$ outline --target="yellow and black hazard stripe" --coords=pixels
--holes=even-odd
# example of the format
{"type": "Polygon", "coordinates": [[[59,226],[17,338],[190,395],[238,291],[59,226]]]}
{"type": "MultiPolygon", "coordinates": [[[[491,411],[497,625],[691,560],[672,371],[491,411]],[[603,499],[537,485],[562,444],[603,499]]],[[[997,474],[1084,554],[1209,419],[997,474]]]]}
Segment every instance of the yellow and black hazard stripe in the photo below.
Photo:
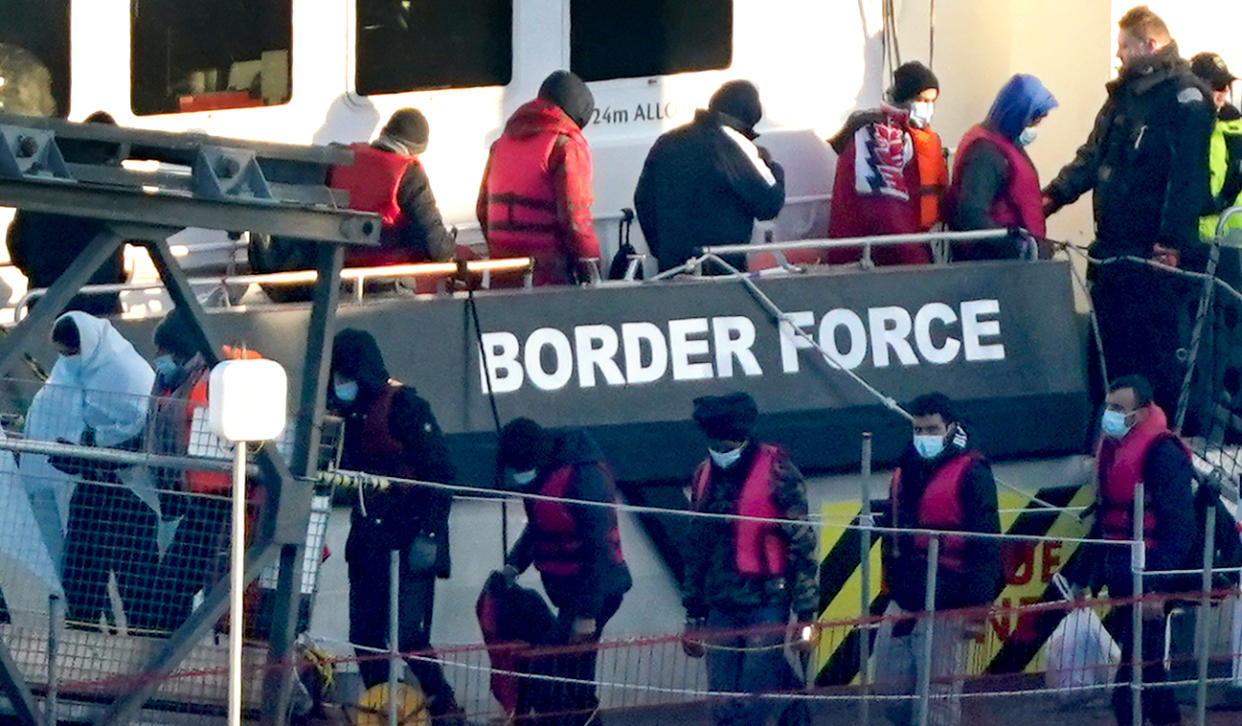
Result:
{"type": "MultiPolygon", "coordinates": [[[[847,620],[858,617],[861,597],[861,533],[854,528],[826,527],[821,530],[819,578],[821,621],[847,620]]],[[[1050,577],[1078,555],[1077,543],[1055,541],[1007,543],[1002,549],[1006,584],[996,603],[1003,608],[1058,599],[1050,577]]],[[[974,645],[969,660],[975,672],[1006,673],[1027,670],[1064,613],[1056,612],[1020,618],[1002,613],[990,620],[987,637],[974,645]]],[[[1001,510],[1001,530],[1009,534],[1075,538],[1084,536],[1087,529],[1076,511],[1051,511],[1016,494],[1003,493],[998,497],[1001,510]]],[[[817,652],[817,685],[842,685],[854,681],[858,674],[858,639],[863,631],[855,628],[843,638],[817,652]]],[[[1037,498],[1059,507],[1086,507],[1093,499],[1091,487],[1059,486],[1041,489],[1037,498]]],[[[872,615],[883,614],[889,600],[881,591],[880,537],[873,537],[870,557],[872,574],[867,608],[872,615]]],[[[824,521],[859,521],[859,506],[852,502],[832,502],[823,506],[824,521]]],[[[882,511],[880,502],[872,502],[873,512],[882,511]]],[[[865,631],[874,640],[875,629],[865,631]]]]}

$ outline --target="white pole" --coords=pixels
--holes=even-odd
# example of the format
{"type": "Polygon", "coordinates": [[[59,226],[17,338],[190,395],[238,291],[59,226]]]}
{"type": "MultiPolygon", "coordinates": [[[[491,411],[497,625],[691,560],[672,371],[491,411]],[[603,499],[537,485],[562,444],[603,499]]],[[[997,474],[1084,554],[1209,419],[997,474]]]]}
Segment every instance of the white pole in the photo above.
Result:
{"type": "Polygon", "coordinates": [[[240,726],[242,722],[242,667],[243,621],[245,520],[246,497],[245,493],[246,441],[236,441],[233,473],[231,542],[229,642],[230,663],[229,670],[229,726],[240,726]]]}

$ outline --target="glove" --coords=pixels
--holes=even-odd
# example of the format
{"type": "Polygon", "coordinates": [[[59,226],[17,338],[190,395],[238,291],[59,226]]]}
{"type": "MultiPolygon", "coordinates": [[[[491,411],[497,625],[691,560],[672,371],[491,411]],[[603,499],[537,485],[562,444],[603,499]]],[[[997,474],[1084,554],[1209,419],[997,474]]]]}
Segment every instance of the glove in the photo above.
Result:
{"type": "Polygon", "coordinates": [[[701,630],[703,626],[703,622],[698,619],[688,619],[685,624],[683,634],[681,638],[681,644],[683,652],[689,657],[694,659],[701,658],[705,655],[706,649],[701,637],[697,631],[701,630]]]}

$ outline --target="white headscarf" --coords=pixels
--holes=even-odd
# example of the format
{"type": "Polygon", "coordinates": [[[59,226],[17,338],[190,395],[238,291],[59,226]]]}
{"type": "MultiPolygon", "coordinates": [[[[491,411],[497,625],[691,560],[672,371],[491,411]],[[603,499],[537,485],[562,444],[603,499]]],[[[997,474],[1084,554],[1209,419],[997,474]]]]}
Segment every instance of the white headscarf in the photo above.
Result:
{"type": "Polygon", "coordinates": [[[96,444],[100,446],[115,446],[137,435],[146,425],[149,397],[154,381],[154,374],[150,366],[108,320],[75,311],[61,316],[56,323],[67,318],[73,321],[79,333],[80,353],[72,357],[61,356],[53,367],[47,384],[69,387],[77,390],[81,407],[81,419],[86,427],[94,431],[96,444]]]}

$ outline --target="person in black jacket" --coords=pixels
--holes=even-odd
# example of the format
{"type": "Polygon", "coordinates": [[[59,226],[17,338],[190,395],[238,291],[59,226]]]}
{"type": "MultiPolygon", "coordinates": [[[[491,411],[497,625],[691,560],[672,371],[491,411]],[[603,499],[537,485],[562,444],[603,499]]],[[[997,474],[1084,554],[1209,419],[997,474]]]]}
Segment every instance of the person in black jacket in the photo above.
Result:
{"type": "MultiPolygon", "coordinates": [[[[374,658],[374,649],[387,646],[390,552],[400,552],[399,616],[399,649],[405,653],[429,650],[435,579],[450,576],[448,525],[451,497],[441,490],[404,483],[391,483],[382,486],[360,485],[345,549],[350,587],[350,641],[359,647],[359,670],[367,687],[387,680],[388,660],[374,658]]],[[[455,474],[440,428],[426,401],[414,389],[390,378],[373,335],[356,329],[344,329],[335,337],[331,364],[332,388],[328,397],[329,408],[345,417],[345,428],[341,468],[380,476],[446,483],[454,482],[455,474]]],[[[432,715],[460,713],[454,695],[438,663],[410,658],[408,664],[428,698],[432,715]]]]}
{"type": "MultiPolygon", "coordinates": [[[[888,526],[896,529],[1000,534],[996,485],[987,459],[969,444],[967,433],[951,401],[941,393],[917,397],[910,405],[913,437],[893,475],[888,506],[888,526]]],[[[959,724],[965,660],[964,641],[983,632],[987,612],[978,608],[990,604],[999,593],[1002,580],[998,538],[945,535],[939,538],[931,669],[932,689],[928,723],[940,726],[959,724]],[[945,612],[970,607],[963,615],[945,612]]],[[[924,613],[930,540],[919,534],[887,534],[882,542],[883,580],[890,602],[878,637],[875,654],[877,690],[893,695],[913,695],[920,680],[928,617],[904,617],[924,613]]],[[[897,726],[918,723],[913,701],[889,701],[888,718],[897,726]]]]}
{"type": "MultiPolygon", "coordinates": [[[[662,271],[684,264],[698,246],[749,243],[755,219],[768,220],[776,217],[785,202],[784,170],[763,147],[757,146],[755,126],[763,116],[757,88],[751,82],[738,80],[725,83],[711,97],[707,110],[698,110],[693,121],[659,137],[646,158],[635,193],[635,205],[642,232],[662,271]]],[[[745,270],[745,255],[735,255],[724,259],[740,270],[745,270]]],[[[709,273],[723,270],[704,269],[709,273]]]]}
{"type": "MultiPolygon", "coordinates": [[[[1140,376],[1125,376],[1112,382],[1101,418],[1101,436],[1097,451],[1097,501],[1090,539],[1115,540],[1117,544],[1092,544],[1067,569],[1066,578],[1080,590],[1107,588],[1109,598],[1126,598],[1134,596],[1130,548],[1122,543],[1134,537],[1134,501],[1139,481],[1144,485],[1143,537],[1145,541],[1145,570],[1156,572],[1194,568],[1200,565],[1196,543],[1202,542],[1195,516],[1192,461],[1184,445],[1169,429],[1164,411],[1153,402],[1151,384],[1140,376]]],[[[1144,717],[1156,725],[1180,723],[1177,704],[1171,689],[1151,686],[1167,681],[1163,660],[1165,599],[1157,598],[1142,603],[1142,708],[1144,717]]],[[[1119,607],[1114,618],[1114,638],[1121,647],[1122,662],[1111,699],[1118,726],[1132,723],[1132,702],[1128,685],[1133,657],[1132,606],[1119,607]]],[[[1197,589],[1198,577],[1147,575],[1143,580],[1144,594],[1184,592],[1197,589]]]]}
{"type": "MultiPolygon", "coordinates": [[[[18,210],[7,231],[7,246],[11,263],[27,277],[28,289],[50,288],[94,239],[107,228],[100,220],[18,210]]],[[[116,144],[62,139],[58,143],[67,162],[87,164],[120,164],[122,151],[116,144]]],[[[76,294],[65,307],[63,311],[79,310],[98,317],[114,316],[122,311],[118,293],[76,294]]],[[[125,282],[124,245],[119,245],[116,250],[87,281],[88,285],[116,284],[125,282]]],[[[110,114],[100,111],[90,115],[84,122],[116,126],[116,122],[110,114]]],[[[31,308],[38,303],[36,298],[30,304],[31,308]]]]}
{"type": "MultiPolygon", "coordinates": [[[[1107,85],[1108,98],[1096,118],[1092,132],[1075,157],[1043,191],[1048,215],[1092,190],[1096,230],[1091,255],[1102,260],[1127,256],[1155,259],[1181,267],[1202,270],[1206,261],[1205,247],[1198,242],[1198,217],[1209,199],[1208,144],[1214,121],[1209,89],[1193,75],[1163,21],[1143,5],[1127,12],[1120,22],[1118,58],[1123,62],[1119,76],[1107,85]]],[[[1174,357],[1179,344],[1179,314],[1190,293],[1184,283],[1135,263],[1112,263],[1091,268],[1092,298],[1100,328],[1101,345],[1110,377],[1137,372],[1153,382],[1158,403],[1172,412],[1184,368],[1174,357]]]]}
{"type": "MultiPolygon", "coordinates": [[[[633,582],[622,552],[616,512],[612,507],[562,503],[554,499],[571,499],[614,504],[618,501],[615,483],[600,448],[586,432],[579,429],[545,430],[527,417],[510,421],[501,431],[498,457],[515,489],[553,499],[524,499],[528,523],[507,556],[503,572],[509,583],[533,564],[540,573],[543,587],[557,611],[557,624],[544,643],[554,645],[572,645],[598,642],[605,626],[617,611],[633,582]]],[[[534,722],[559,726],[577,726],[590,722],[598,703],[593,685],[547,682],[533,700],[534,710],[545,713],[534,722]]],[[[589,682],[595,679],[596,651],[588,648],[551,656],[533,666],[545,674],[589,682]]]]}

